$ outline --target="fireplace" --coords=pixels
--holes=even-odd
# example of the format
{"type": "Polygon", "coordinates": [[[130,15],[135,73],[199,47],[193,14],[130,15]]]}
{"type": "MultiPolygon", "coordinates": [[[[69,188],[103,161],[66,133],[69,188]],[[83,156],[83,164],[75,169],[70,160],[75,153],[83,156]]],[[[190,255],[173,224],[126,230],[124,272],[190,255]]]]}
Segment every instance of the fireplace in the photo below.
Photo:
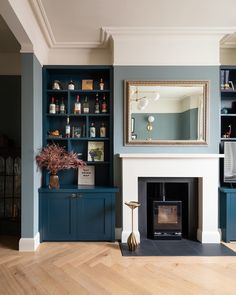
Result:
{"type": "Polygon", "coordinates": [[[141,236],[153,239],[179,239],[182,237],[193,240],[197,239],[198,207],[198,178],[173,177],[151,178],[146,177],[144,178],[139,178],[138,183],[138,199],[142,206],[139,210],[139,227],[141,236]]]}
{"type": "MultiPolygon", "coordinates": [[[[119,154],[122,161],[122,196],[123,200],[122,211],[122,232],[121,237],[122,243],[126,243],[132,227],[129,208],[123,204],[126,202],[133,201],[140,201],[141,205],[134,213],[133,224],[134,233],[138,242],[143,231],[147,231],[147,201],[141,201],[140,196],[142,192],[139,188],[141,184],[139,179],[152,178],[192,178],[197,180],[197,197],[187,200],[179,199],[180,193],[177,200],[182,200],[182,235],[192,239],[191,237],[194,233],[196,239],[203,243],[220,243],[220,232],[218,228],[218,194],[219,172],[219,158],[223,156],[216,154],[177,154],[171,153],[163,154],[159,153],[151,154],[146,154],[140,153],[134,154],[130,153],[128,154],[119,154]],[[193,218],[189,218],[197,207],[198,215],[193,218]],[[189,210],[184,210],[184,206],[188,206],[189,210]],[[197,204],[194,204],[193,200],[197,200],[197,204]],[[184,212],[188,212],[186,216],[184,212]]],[[[166,191],[167,201],[173,201],[168,199],[170,195],[167,188],[166,191]]],[[[186,184],[182,186],[183,190],[187,189],[186,184]]],[[[175,194],[171,194],[171,198],[175,196],[175,194]]]]}
{"type": "Polygon", "coordinates": [[[182,202],[180,201],[153,201],[152,204],[153,210],[152,219],[152,227],[151,238],[158,239],[181,239],[182,235],[182,202]]]}

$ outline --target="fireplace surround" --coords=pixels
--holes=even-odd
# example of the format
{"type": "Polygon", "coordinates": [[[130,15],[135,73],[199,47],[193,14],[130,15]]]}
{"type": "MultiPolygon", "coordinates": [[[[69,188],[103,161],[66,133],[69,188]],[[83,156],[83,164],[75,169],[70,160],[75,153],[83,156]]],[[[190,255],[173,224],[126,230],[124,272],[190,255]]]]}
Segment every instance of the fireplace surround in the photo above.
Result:
{"type": "MultiPolygon", "coordinates": [[[[160,178],[165,177],[176,178],[197,178],[198,182],[198,209],[197,232],[196,236],[199,241],[203,243],[220,243],[221,238],[220,231],[218,227],[218,196],[219,174],[219,158],[224,156],[217,154],[120,154],[120,158],[122,159],[122,190],[123,202],[138,201],[138,179],[145,177],[149,178],[154,177],[160,178]]],[[[130,213],[124,204],[123,207],[123,222],[122,235],[121,237],[122,243],[127,243],[126,242],[131,230],[130,213]]],[[[140,213],[138,209],[134,214],[134,232],[138,242],[140,240],[139,217],[140,213]]]]}

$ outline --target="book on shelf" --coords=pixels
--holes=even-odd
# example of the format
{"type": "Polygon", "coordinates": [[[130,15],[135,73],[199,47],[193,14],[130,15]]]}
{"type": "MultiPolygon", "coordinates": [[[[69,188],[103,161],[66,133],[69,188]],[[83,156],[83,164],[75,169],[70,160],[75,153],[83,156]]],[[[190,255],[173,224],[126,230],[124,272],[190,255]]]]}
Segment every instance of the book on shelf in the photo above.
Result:
{"type": "Polygon", "coordinates": [[[88,161],[104,161],[104,142],[100,142],[88,141],[88,161]]]}
{"type": "Polygon", "coordinates": [[[88,166],[79,167],[78,172],[78,185],[95,185],[95,166],[87,165],[88,166]]]}

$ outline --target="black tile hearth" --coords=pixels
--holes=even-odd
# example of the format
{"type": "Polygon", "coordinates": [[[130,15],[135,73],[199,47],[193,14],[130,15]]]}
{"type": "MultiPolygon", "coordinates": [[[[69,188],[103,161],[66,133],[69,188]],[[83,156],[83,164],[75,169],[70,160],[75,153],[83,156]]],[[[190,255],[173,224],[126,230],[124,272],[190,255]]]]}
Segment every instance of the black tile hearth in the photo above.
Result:
{"type": "Polygon", "coordinates": [[[127,244],[120,243],[120,247],[122,256],[236,256],[236,252],[235,252],[222,244],[203,244],[199,242],[185,239],[179,240],[160,240],[142,239],[140,244],[135,251],[132,252],[128,250],[127,244]]]}

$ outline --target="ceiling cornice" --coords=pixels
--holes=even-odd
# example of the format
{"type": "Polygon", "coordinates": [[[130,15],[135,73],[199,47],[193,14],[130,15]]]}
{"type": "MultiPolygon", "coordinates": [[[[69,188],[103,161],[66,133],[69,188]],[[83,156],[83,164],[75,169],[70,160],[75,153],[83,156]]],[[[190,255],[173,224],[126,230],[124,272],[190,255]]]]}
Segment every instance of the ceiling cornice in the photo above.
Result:
{"type": "Polygon", "coordinates": [[[102,30],[103,30],[103,34],[106,34],[106,39],[108,39],[110,35],[111,36],[126,36],[124,35],[131,36],[144,36],[173,35],[222,35],[231,34],[235,32],[236,32],[236,27],[103,27],[102,30]]]}
{"type": "Polygon", "coordinates": [[[100,37],[100,41],[96,42],[82,42],[84,41],[76,42],[59,42],[56,40],[54,35],[49,21],[43,5],[41,0],[30,0],[29,2],[41,29],[45,39],[48,45],[51,49],[66,49],[71,48],[69,49],[92,48],[102,48],[106,47],[106,43],[104,39],[106,35],[102,32],[101,31],[100,37]]]}

